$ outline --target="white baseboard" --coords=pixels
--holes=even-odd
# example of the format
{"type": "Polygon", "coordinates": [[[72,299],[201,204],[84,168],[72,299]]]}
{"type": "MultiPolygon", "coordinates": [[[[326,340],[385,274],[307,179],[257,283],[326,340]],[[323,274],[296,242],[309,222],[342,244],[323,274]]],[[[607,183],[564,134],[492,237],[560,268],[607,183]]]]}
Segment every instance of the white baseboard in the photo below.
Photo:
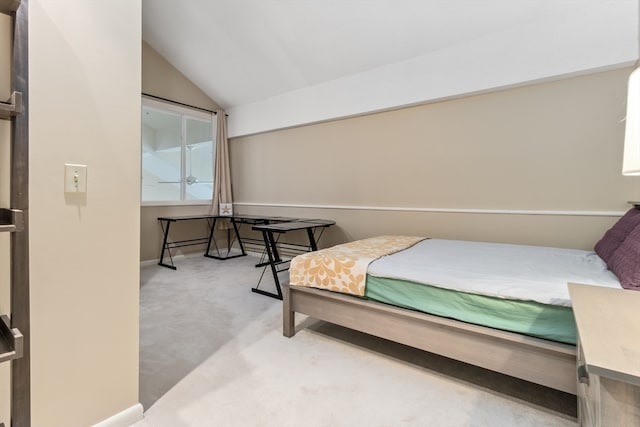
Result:
{"type": "Polygon", "coordinates": [[[143,419],[143,406],[139,403],[134,405],[102,421],[92,426],[95,427],[129,427],[135,423],[143,419]]]}
{"type": "MultiPolygon", "coordinates": [[[[173,260],[176,261],[186,258],[188,258],[198,256],[203,256],[203,254],[199,252],[193,252],[193,253],[173,255],[173,260]]],[[[158,259],[146,260],[140,262],[140,266],[142,267],[144,266],[155,265],[159,263],[159,257],[158,259]]],[[[167,255],[164,262],[166,263],[170,263],[170,259],[167,255]]]]}
{"type": "MultiPolygon", "coordinates": [[[[199,252],[192,252],[194,253],[182,254],[178,254],[173,256],[173,260],[176,261],[186,258],[196,257],[199,256],[203,256],[203,253],[199,252]]],[[[140,261],[140,266],[143,267],[153,265],[157,265],[160,259],[153,259],[149,260],[140,261]]],[[[251,255],[259,257],[263,255],[263,253],[256,252],[245,248],[245,252],[249,255],[251,255]]],[[[164,262],[168,263],[170,262],[166,257],[164,262]]]]}
{"type": "Polygon", "coordinates": [[[158,264],[159,260],[157,259],[152,259],[150,260],[145,260],[140,262],[140,266],[142,267],[147,266],[158,264]]]}

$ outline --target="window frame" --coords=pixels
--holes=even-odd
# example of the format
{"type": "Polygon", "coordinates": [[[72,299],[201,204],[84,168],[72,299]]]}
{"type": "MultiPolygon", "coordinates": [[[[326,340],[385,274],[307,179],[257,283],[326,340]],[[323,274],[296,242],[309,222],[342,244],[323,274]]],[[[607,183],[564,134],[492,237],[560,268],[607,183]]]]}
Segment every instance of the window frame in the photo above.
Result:
{"type": "MultiPolygon", "coordinates": [[[[215,114],[202,111],[196,108],[190,108],[187,106],[178,105],[169,101],[163,101],[152,98],[143,95],[140,109],[141,115],[141,124],[143,120],[142,115],[145,107],[169,114],[177,114],[181,116],[180,175],[180,200],[162,201],[142,201],[143,157],[142,153],[143,147],[143,141],[141,132],[140,149],[140,203],[142,207],[149,206],[200,206],[211,205],[213,198],[205,199],[185,199],[186,194],[187,162],[186,158],[187,152],[186,124],[187,118],[191,118],[199,120],[209,121],[213,129],[215,114]]],[[[216,150],[216,134],[212,132],[212,149],[216,150]]],[[[215,176],[215,164],[212,171],[212,180],[215,176]]]]}

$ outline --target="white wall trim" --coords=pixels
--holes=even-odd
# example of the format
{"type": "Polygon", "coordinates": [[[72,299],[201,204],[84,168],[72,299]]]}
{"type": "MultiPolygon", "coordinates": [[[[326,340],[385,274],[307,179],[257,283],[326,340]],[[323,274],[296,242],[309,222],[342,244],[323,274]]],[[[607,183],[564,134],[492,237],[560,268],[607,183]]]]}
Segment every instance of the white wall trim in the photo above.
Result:
{"type": "Polygon", "coordinates": [[[444,213],[481,214],[510,215],[539,215],[562,216],[584,216],[607,217],[616,217],[624,215],[624,211],[612,211],[570,210],[528,210],[506,209],[481,209],[459,208],[397,207],[371,206],[339,205],[292,204],[265,203],[249,202],[234,202],[234,206],[272,207],[293,208],[316,209],[358,210],[379,211],[421,212],[444,213]]]}
{"type": "Polygon", "coordinates": [[[137,422],[143,419],[143,406],[139,403],[134,405],[102,421],[92,426],[95,427],[128,427],[137,422]]]}
{"type": "MultiPolygon", "coordinates": [[[[449,101],[496,92],[520,88],[535,85],[549,83],[603,72],[619,70],[636,65],[638,62],[637,58],[628,61],[599,67],[586,70],[582,70],[554,76],[541,78],[534,80],[520,82],[462,93],[458,93],[419,101],[359,111],[347,114],[337,115],[329,115],[303,121],[293,121],[287,124],[281,124],[242,133],[235,133],[229,135],[230,142],[237,138],[262,134],[273,131],[278,131],[348,119],[393,111],[449,101]]],[[[240,113],[245,113],[241,110],[244,106],[232,107],[237,108],[240,113]]],[[[268,106],[261,106],[260,109],[270,108],[268,106]]],[[[262,104],[269,100],[257,101],[262,104]]],[[[235,115],[239,112],[230,109],[235,115]]]]}

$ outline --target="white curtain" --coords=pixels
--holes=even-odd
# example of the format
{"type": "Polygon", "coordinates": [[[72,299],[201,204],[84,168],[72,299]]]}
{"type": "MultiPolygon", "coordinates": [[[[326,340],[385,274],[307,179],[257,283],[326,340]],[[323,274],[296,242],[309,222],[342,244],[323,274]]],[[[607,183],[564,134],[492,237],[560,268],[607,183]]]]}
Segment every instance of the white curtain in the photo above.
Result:
{"type": "MultiPolygon", "coordinates": [[[[214,160],[214,180],[211,212],[214,216],[221,214],[221,205],[224,207],[231,206],[232,202],[232,190],[227,132],[226,115],[223,110],[217,110],[216,145],[214,160]]],[[[229,221],[218,221],[219,228],[223,229],[227,229],[231,227],[229,221]]],[[[231,213],[227,211],[226,214],[231,213]]]]}

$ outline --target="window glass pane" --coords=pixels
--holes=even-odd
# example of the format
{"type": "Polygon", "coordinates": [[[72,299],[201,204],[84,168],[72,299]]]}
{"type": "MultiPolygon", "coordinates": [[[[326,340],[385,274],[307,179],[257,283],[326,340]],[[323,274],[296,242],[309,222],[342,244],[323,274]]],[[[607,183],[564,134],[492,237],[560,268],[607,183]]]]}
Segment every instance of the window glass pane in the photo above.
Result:
{"type": "Polygon", "coordinates": [[[180,115],[156,110],[143,106],[142,123],[142,201],[180,201],[181,158],[181,146],[182,120],[180,115]]]}
{"type": "Polygon", "coordinates": [[[142,173],[141,202],[166,202],[211,201],[213,188],[216,123],[209,114],[154,100],[143,98],[142,117],[142,173]]]}
{"type": "Polygon", "coordinates": [[[211,200],[213,185],[213,159],[215,146],[212,142],[213,136],[212,121],[205,121],[188,117],[186,119],[186,183],[185,200],[211,200]]]}

